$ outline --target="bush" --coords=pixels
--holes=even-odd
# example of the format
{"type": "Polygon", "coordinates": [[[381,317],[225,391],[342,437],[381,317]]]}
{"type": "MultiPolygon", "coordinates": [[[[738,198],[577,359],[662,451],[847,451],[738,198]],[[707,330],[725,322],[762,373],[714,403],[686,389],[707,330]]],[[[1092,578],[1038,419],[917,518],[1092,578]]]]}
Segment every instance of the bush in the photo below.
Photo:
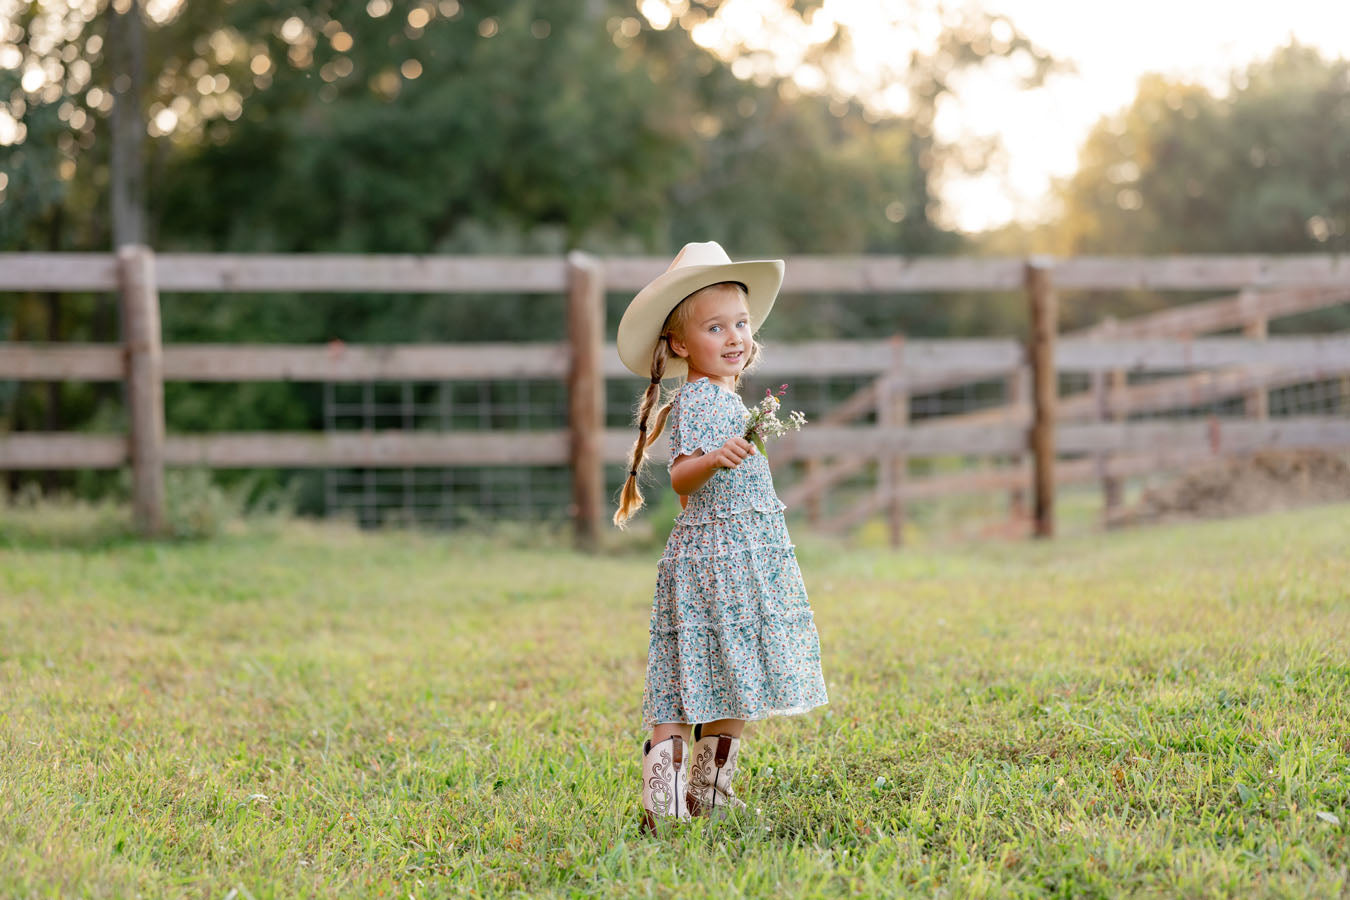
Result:
{"type": "Polygon", "coordinates": [[[211,470],[203,467],[182,468],[165,471],[165,505],[167,536],[179,539],[203,539],[218,536],[234,525],[269,523],[294,517],[296,488],[291,486],[258,490],[258,478],[246,478],[227,489],[216,482],[211,470]]]}

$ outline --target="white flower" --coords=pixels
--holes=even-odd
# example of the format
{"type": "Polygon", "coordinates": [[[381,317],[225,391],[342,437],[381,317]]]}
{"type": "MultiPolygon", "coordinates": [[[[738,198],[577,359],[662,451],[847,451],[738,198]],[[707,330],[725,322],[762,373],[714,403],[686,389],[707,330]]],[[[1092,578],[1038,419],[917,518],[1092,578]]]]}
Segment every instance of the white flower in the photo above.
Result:
{"type": "Polygon", "coordinates": [[[764,452],[763,442],[767,438],[780,436],[791,430],[800,430],[807,420],[804,414],[799,411],[791,411],[787,422],[780,420],[775,413],[782,407],[780,398],[787,388],[784,384],[776,395],[771,389],[752,411],[746,427],[745,437],[754,442],[760,451],[764,452]]]}

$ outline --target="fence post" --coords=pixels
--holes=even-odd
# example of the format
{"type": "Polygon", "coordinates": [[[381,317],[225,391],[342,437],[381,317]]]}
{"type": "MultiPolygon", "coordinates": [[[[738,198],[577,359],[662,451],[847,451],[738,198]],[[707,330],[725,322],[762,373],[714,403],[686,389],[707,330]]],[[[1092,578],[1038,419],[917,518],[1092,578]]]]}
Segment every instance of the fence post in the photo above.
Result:
{"type": "Polygon", "coordinates": [[[128,243],[117,250],[125,361],[126,391],[130,426],[129,450],[132,472],[133,515],[136,528],[144,537],[162,534],[165,526],[164,491],[164,440],[165,436],[160,315],[152,249],[145,245],[128,243]]]}
{"type": "MultiPolygon", "coordinates": [[[[1093,421],[1100,423],[1120,420],[1122,416],[1118,407],[1121,401],[1125,372],[1119,369],[1110,371],[1100,370],[1094,371],[1091,376],[1094,405],[1093,421]]],[[[1121,506],[1122,492],[1120,479],[1109,473],[1112,455],[1108,450],[1095,454],[1095,465],[1102,490],[1103,500],[1102,524],[1108,528],[1115,520],[1121,506]]],[[[1107,340],[1113,340],[1118,336],[1117,319],[1113,316],[1107,316],[1096,331],[1097,335],[1107,340]]]]}
{"type": "Polygon", "coordinates": [[[568,281],[567,323],[571,355],[567,385],[569,408],[569,456],[573,489],[572,515],[577,543],[582,549],[594,549],[598,544],[604,505],[604,467],[605,387],[602,358],[604,331],[604,285],[602,264],[590,255],[574,251],[567,255],[568,281]]]}
{"type": "MultiPolygon", "coordinates": [[[[891,337],[892,351],[891,370],[883,374],[878,383],[877,405],[878,423],[883,428],[907,427],[909,419],[909,404],[908,385],[903,373],[904,335],[898,334],[891,337]]],[[[908,457],[902,452],[884,451],[880,463],[878,490],[886,508],[890,547],[899,548],[903,543],[904,501],[901,493],[908,467],[908,457]]]]}
{"type": "MultiPolygon", "coordinates": [[[[1266,384],[1262,383],[1252,389],[1245,397],[1245,410],[1248,417],[1262,421],[1269,418],[1269,395],[1266,384]]],[[[1248,338],[1264,340],[1268,335],[1268,318],[1262,314],[1244,323],[1243,335],[1248,338]]],[[[1254,367],[1259,381],[1263,381],[1270,370],[1266,367],[1254,367]]]]}
{"type": "MultiPolygon", "coordinates": [[[[1006,376],[1005,392],[1008,402],[1016,414],[1025,408],[1029,412],[1032,407],[1030,371],[1028,365],[1020,365],[1006,376]]],[[[1009,494],[1009,515],[1015,524],[1025,521],[1028,517],[1027,502],[1027,491],[1024,484],[1013,488],[1009,494]]],[[[1026,463],[1026,457],[1021,452],[1011,455],[1010,464],[1017,469],[1021,469],[1026,463]]]]}
{"type": "Polygon", "coordinates": [[[1033,456],[1033,536],[1038,537],[1054,537],[1055,433],[1057,394],[1058,388],[1054,346],[1057,329],[1057,305],[1052,280],[1053,261],[1044,257],[1034,257],[1028,260],[1025,270],[1025,285],[1030,308],[1030,330],[1027,355],[1032,375],[1033,418],[1029,438],[1030,449],[1033,456]]]}

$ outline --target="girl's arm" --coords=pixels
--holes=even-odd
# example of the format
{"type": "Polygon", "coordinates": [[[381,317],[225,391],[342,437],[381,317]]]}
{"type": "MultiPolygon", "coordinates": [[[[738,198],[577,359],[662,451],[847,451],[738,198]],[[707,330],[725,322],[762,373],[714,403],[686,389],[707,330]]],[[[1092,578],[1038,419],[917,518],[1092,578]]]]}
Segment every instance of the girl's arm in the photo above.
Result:
{"type": "Polygon", "coordinates": [[[713,475],[718,468],[734,468],[750,455],[756,451],[751,442],[742,437],[731,437],[719,448],[709,453],[701,451],[677,457],[670,471],[672,489],[681,496],[683,505],[685,498],[704,485],[713,475]]]}

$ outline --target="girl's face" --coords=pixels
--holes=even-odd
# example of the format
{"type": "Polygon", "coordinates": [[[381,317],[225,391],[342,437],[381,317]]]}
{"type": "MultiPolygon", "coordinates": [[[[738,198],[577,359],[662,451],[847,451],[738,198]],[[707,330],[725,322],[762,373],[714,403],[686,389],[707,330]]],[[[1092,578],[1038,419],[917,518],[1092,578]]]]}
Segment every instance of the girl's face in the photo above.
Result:
{"type": "Polygon", "coordinates": [[[705,376],[731,385],[744,366],[752,343],[749,313],[742,292],[733,285],[724,284],[705,289],[684,302],[691,304],[679,334],[673,334],[670,341],[671,349],[688,363],[691,380],[705,376]]]}

